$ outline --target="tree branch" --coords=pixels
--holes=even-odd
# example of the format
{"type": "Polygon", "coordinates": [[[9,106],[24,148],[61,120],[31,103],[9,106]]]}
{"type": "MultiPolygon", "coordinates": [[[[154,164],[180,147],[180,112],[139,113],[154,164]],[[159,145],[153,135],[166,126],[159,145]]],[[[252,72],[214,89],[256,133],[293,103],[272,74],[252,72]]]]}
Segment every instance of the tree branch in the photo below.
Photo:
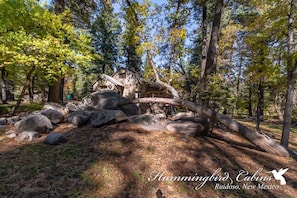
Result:
{"type": "MultiPolygon", "coordinates": [[[[265,134],[261,134],[257,132],[251,130],[245,126],[241,124],[227,116],[219,113],[213,110],[200,106],[196,103],[179,99],[157,98],[139,98],[132,101],[132,103],[161,103],[184,107],[192,111],[203,115],[215,122],[219,122],[226,126],[233,131],[237,132],[262,150],[267,152],[273,154],[280,156],[289,157],[290,155],[288,151],[265,134]]],[[[125,104],[120,104],[123,105],[125,104]]]]}

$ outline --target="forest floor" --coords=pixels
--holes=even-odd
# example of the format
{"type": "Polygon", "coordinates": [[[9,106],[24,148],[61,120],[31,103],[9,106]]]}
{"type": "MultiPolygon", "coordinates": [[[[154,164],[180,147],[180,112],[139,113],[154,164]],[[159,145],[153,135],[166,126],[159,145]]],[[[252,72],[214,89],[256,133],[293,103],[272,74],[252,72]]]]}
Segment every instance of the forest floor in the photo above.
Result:
{"type": "MultiPolygon", "coordinates": [[[[0,140],[0,197],[100,197],[133,197],[145,198],[156,197],[156,192],[162,192],[164,197],[169,198],[215,197],[219,198],[226,197],[297,197],[297,163],[294,159],[275,156],[258,150],[255,146],[231,131],[220,128],[215,128],[210,136],[204,137],[186,137],[180,134],[168,132],[148,131],[141,130],[134,125],[125,122],[94,129],[90,126],[74,128],[66,124],[59,125],[54,131],[72,132],[66,143],[54,146],[47,145],[43,143],[45,135],[38,139],[28,143],[20,143],[7,138],[0,140]],[[271,170],[282,168],[290,168],[284,175],[287,185],[282,185],[272,177],[271,170]],[[194,181],[173,181],[174,176],[191,176],[194,181]],[[224,176],[227,181],[217,181],[224,176]]],[[[279,142],[281,133],[281,125],[273,122],[268,122],[262,125],[263,131],[279,142]]],[[[289,147],[297,152],[297,131],[295,127],[290,137],[291,143],[289,147]]],[[[246,120],[241,120],[245,124],[253,128],[253,122],[246,120]]]]}

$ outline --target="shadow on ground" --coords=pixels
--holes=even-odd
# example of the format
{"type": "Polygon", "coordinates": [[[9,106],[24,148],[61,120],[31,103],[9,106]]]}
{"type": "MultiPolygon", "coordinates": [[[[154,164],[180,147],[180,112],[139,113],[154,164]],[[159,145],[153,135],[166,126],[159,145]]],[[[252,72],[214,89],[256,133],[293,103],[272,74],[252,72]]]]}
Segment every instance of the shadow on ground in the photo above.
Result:
{"type": "MultiPolygon", "coordinates": [[[[142,130],[131,124],[121,123],[95,129],[89,126],[74,129],[67,143],[55,146],[50,146],[43,143],[43,138],[32,143],[24,143],[20,144],[7,139],[0,142],[0,197],[110,197],[156,197],[156,192],[162,192],[164,197],[258,197],[292,197],[297,194],[297,163],[293,159],[277,157],[260,151],[251,144],[231,133],[225,136],[225,132],[215,131],[211,137],[202,137],[194,138],[172,133],[150,132],[142,130]],[[272,176],[268,171],[288,167],[290,171],[286,172],[287,185],[276,190],[272,189],[251,189],[229,190],[215,189],[216,182],[207,182],[199,189],[194,189],[200,182],[183,182],[173,181],[169,177],[180,176],[192,176],[197,175],[210,176],[218,169],[222,169],[220,174],[229,173],[234,183],[242,187],[243,183],[257,186],[261,181],[254,180],[237,182],[235,178],[240,170],[248,170],[251,177],[257,170],[262,169],[261,176],[272,176]],[[158,173],[164,173],[163,177],[152,180],[152,176],[158,173]]],[[[266,184],[279,185],[278,181],[273,179],[266,184]]]]}

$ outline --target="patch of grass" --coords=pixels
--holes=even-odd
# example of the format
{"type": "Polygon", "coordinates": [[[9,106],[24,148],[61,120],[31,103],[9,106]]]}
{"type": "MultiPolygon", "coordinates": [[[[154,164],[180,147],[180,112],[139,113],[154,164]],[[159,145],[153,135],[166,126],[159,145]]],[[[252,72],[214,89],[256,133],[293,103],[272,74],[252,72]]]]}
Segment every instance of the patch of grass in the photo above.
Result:
{"type": "MultiPolygon", "coordinates": [[[[25,104],[21,104],[17,110],[17,112],[34,112],[34,111],[42,109],[42,106],[44,105],[37,103],[23,103],[25,104]]],[[[6,114],[10,112],[14,106],[14,104],[6,104],[4,105],[0,105],[0,115],[6,114]]]]}
{"type": "Polygon", "coordinates": [[[0,105],[0,115],[3,114],[9,113],[13,106],[11,105],[0,105]]]}

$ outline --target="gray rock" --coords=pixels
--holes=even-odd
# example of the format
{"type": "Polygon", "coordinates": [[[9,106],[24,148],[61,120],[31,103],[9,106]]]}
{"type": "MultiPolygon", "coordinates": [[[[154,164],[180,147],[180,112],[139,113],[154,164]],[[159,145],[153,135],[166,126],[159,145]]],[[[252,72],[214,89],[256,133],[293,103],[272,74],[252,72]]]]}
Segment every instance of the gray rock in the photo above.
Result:
{"type": "Polygon", "coordinates": [[[209,123],[207,118],[201,117],[189,117],[187,118],[183,118],[172,121],[167,124],[167,129],[174,132],[181,133],[186,135],[193,136],[204,135],[208,133],[209,129],[209,123]]]}
{"type": "Polygon", "coordinates": [[[16,122],[20,120],[20,117],[18,116],[12,116],[14,117],[7,118],[7,124],[12,125],[16,123],[16,122]]]}
{"type": "Polygon", "coordinates": [[[80,110],[81,111],[76,111],[69,114],[68,117],[68,122],[74,124],[72,125],[77,126],[79,127],[83,125],[87,124],[87,123],[89,120],[91,113],[92,112],[88,111],[80,110]]]}
{"type": "Polygon", "coordinates": [[[131,116],[127,119],[129,119],[129,122],[136,124],[139,127],[145,130],[150,131],[159,131],[164,132],[166,131],[166,127],[168,120],[161,118],[163,119],[159,119],[158,116],[150,114],[146,114],[148,115],[139,115],[131,116]]]}
{"type": "Polygon", "coordinates": [[[91,99],[93,103],[92,105],[97,109],[102,110],[121,110],[128,116],[137,115],[139,114],[139,110],[137,106],[134,104],[132,104],[120,106],[117,105],[124,103],[128,103],[129,101],[130,100],[121,96],[117,93],[113,91],[109,90],[100,90],[91,94],[91,99]]]}
{"type": "Polygon", "coordinates": [[[7,119],[5,118],[0,118],[0,125],[6,125],[7,123],[7,119]]]}
{"type": "Polygon", "coordinates": [[[56,111],[60,113],[65,117],[66,117],[67,113],[67,112],[66,108],[59,104],[57,103],[50,102],[46,103],[43,107],[44,110],[51,109],[56,111]]]}
{"type": "Polygon", "coordinates": [[[48,110],[44,110],[40,112],[41,114],[45,116],[54,124],[58,124],[63,122],[64,120],[64,116],[59,112],[55,110],[51,109],[46,109],[48,110]]]}
{"type": "Polygon", "coordinates": [[[41,133],[49,132],[48,131],[49,129],[53,129],[53,127],[51,121],[45,116],[41,114],[35,114],[26,117],[22,120],[19,121],[15,123],[15,126],[18,132],[29,131],[35,131],[41,133]]]}
{"type": "Polygon", "coordinates": [[[57,145],[63,143],[64,143],[68,140],[65,137],[65,133],[57,132],[51,132],[45,139],[44,143],[46,144],[53,145],[57,145]]]}
{"type": "Polygon", "coordinates": [[[75,104],[71,102],[69,102],[67,103],[65,108],[68,113],[71,112],[77,111],[82,109],[79,109],[78,105],[75,104]]]}
{"type": "Polygon", "coordinates": [[[91,113],[90,120],[92,126],[95,127],[99,127],[106,124],[112,124],[120,122],[127,120],[127,116],[122,112],[124,111],[118,110],[103,110],[101,111],[94,111],[91,113]]]}
{"type": "Polygon", "coordinates": [[[38,138],[39,136],[38,132],[34,131],[25,131],[21,133],[14,139],[17,141],[31,141],[38,138]]]}

